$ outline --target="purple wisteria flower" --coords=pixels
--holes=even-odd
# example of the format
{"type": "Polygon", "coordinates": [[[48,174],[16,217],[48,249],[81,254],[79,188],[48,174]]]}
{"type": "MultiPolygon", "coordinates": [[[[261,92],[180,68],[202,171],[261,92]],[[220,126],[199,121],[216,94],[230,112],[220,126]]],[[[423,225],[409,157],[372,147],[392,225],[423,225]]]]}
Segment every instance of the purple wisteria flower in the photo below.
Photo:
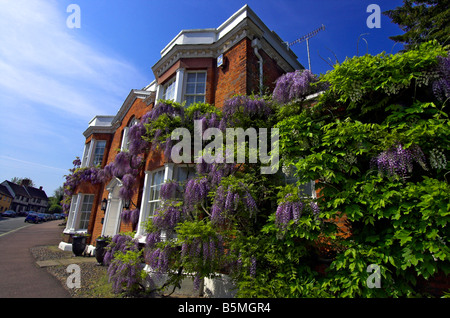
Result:
{"type": "Polygon", "coordinates": [[[251,277],[255,277],[256,275],[256,271],[257,261],[255,257],[251,257],[250,275],[251,277]]]}
{"type": "MultiPolygon", "coordinates": [[[[235,121],[235,114],[243,114],[247,116],[256,115],[262,116],[264,118],[272,114],[273,110],[269,103],[262,99],[254,99],[247,96],[241,96],[239,95],[225,101],[223,108],[223,117],[228,125],[235,125],[240,124],[235,121]]],[[[218,126],[223,128],[224,124],[219,122],[218,126]]]]}
{"type": "Polygon", "coordinates": [[[81,161],[79,157],[77,157],[73,162],[73,164],[75,168],[79,168],[81,165],[81,161]]]}
{"type": "Polygon", "coordinates": [[[144,152],[149,147],[149,143],[142,138],[146,133],[146,129],[142,121],[130,127],[128,134],[129,145],[128,149],[130,154],[133,155],[138,155],[144,152]]]}
{"type": "Polygon", "coordinates": [[[153,223],[158,229],[163,230],[171,230],[180,222],[181,212],[180,208],[176,207],[172,205],[165,205],[157,208],[153,217],[153,223]]]}
{"type": "Polygon", "coordinates": [[[438,65],[437,69],[439,77],[436,81],[433,82],[432,86],[433,92],[435,96],[438,100],[442,102],[449,98],[450,98],[450,52],[446,57],[438,56],[438,65]]]}
{"type": "Polygon", "coordinates": [[[189,179],[185,187],[184,196],[185,202],[185,207],[191,212],[195,205],[200,203],[206,200],[208,194],[210,189],[209,182],[207,177],[203,176],[204,177],[189,179]]]}
{"type": "Polygon", "coordinates": [[[184,108],[182,107],[177,107],[169,103],[162,102],[158,102],[154,107],[149,113],[148,115],[145,115],[145,121],[150,120],[152,121],[157,119],[157,118],[163,114],[166,114],[173,117],[176,116],[184,117],[184,108]]]}
{"type": "Polygon", "coordinates": [[[150,267],[154,270],[159,274],[166,273],[169,269],[169,261],[171,256],[174,251],[173,247],[167,246],[163,246],[165,247],[151,248],[147,249],[144,256],[146,263],[150,265],[150,267]]]}
{"type": "Polygon", "coordinates": [[[230,186],[226,189],[221,185],[217,188],[216,193],[211,210],[211,220],[214,224],[219,225],[223,225],[229,217],[235,215],[238,210],[243,208],[249,211],[250,217],[256,216],[257,206],[255,200],[246,187],[240,182],[242,189],[234,189],[230,186]]]}
{"type": "Polygon", "coordinates": [[[177,182],[171,180],[161,185],[160,192],[160,198],[163,200],[169,200],[173,198],[174,197],[179,186],[177,182]]]}
{"type": "Polygon", "coordinates": [[[313,215],[317,217],[319,215],[320,211],[320,209],[316,202],[311,202],[310,205],[312,212],[313,210],[313,215]]]}
{"type": "Polygon", "coordinates": [[[416,145],[413,145],[406,149],[405,149],[401,143],[397,143],[396,145],[387,150],[380,153],[377,157],[372,160],[372,165],[376,165],[380,174],[384,175],[385,174],[391,176],[395,175],[399,176],[403,178],[407,177],[413,170],[413,162],[415,162],[422,166],[426,171],[425,157],[420,147],[416,145]]]}
{"type": "Polygon", "coordinates": [[[275,217],[275,221],[278,227],[282,229],[286,229],[292,219],[296,224],[297,223],[302,213],[303,209],[303,203],[299,201],[293,201],[288,200],[292,195],[288,195],[285,197],[286,201],[282,202],[277,208],[275,217]]]}
{"type": "Polygon", "coordinates": [[[121,218],[124,223],[129,224],[130,224],[135,228],[138,223],[139,219],[140,211],[139,209],[135,209],[131,210],[123,210],[121,213],[121,218]]]}
{"type": "Polygon", "coordinates": [[[284,104],[294,99],[307,97],[306,96],[312,92],[311,83],[317,82],[317,78],[308,70],[296,70],[296,71],[284,74],[276,81],[276,85],[273,94],[273,99],[279,103],[284,104]]]}

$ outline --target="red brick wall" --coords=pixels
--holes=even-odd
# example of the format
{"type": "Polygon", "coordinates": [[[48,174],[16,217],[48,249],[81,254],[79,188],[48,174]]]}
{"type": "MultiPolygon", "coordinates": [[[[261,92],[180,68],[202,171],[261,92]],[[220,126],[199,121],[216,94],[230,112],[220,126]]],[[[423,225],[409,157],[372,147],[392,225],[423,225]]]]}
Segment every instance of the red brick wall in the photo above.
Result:
{"type": "MultiPolygon", "coordinates": [[[[121,146],[124,127],[127,127],[131,120],[134,118],[139,119],[149,111],[150,111],[153,104],[147,105],[144,101],[139,98],[137,98],[132,105],[120,124],[120,125],[107,143],[103,162],[103,166],[114,161],[115,157],[118,153],[121,146]]],[[[89,243],[95,245],[95,239],[101,235],[103,225],[101,222],[105,215],[105,211],[101,211],[101,201],[105,198],[107,199],[109,193],[106,188],[106,185],[110,182],[105,182],[96,193],[96,197],[91,215],[89,227],[89,232],[92,233],[92,241],[89,243]]],[[[131,201],[140,208],[140,201],[137,200],[142,192],[143,177],[144,173],[142,170],[136,181],[136,188],[135,193],[131,201]]],[[[120,231],[131,231],[131,225],[121,223],[120,231]]],[[[133,204],[130,208],[134,209],[133,204]]]]}
{"type": "MultiPolygon", "coordinates": [[[[225,62],[225,66],[221,68],[216,68],[216,73],[214,86],[215,90],[215,105],[221,109],[225,101],[236,94],[246,94],[251,95],[252,93],[259,95],[260,91],[259,86],[260,77],[259,70],[259,60],[256,55],[252,46],[250,38],[245,38],[223,54],[225,62]]],[[[263,93],[271,94],[275,86],[275,82],[284,72],[278,65],[275,60],[268,55],[261,49],[258,50],[263,59],[263,93]]]]}
{"type": "Polygon", "coordinates": [[[216,68],[215,77],[216,80],[214,84],[215,94],[215,103],[216,107],[222,108],[226,99],[227,100],[236,94],[247,94],[247,53],[249,45],[251,46],[250,39],[245,38],[228,50],[227,52],[223,53],[224,63],[223,67],[216,68]]]}
{"type": "MultiPolygon", "coordinates": [[[[215,59],[209,58],[180,59],[166,72],[157,79],[160,84],[172,76],[180,66],[187,70],[207,70],[206,102],[221,108],[226,100],[237,94],[259,94],[259,67],[258,60],[251,45],[251,39],[245,38],[231,48],[223,54],[225,62],[223,67],[217,68],[215,59]]],[[[125,116],[116,132],[108,139],[103,162],[103,166],[113,161],[121,146],[123,131],[133,117],[139,119],[150,110],[153,105],[147,105],[140,99],[136,99],[125,116]]],[[[131,201],[140,209],[145,174],[144,171],[152,171],[164,165],[163,155],[158,151],[150,151],[145,157],[145,167],[141,171],[136,181],[134,195],[131,201]]],[[[108,197],[108,192],[103,184],[96,187],[96,198],[91,217],[89,231],[93,234],[91,244],[95,244],[95,238],[101,234],[102,228],[101,220],[104,216],[105,212],[100,209],[102,199],[108,197]]],[[[277,65],[261,48],[259,51],[263,58],[264,75],[263,79],[265,88],[271,93],[276,79],[284,73],[277,65]]],[[[131,225],[121,223],[120,231],[132,231],[131,225]]],[[[104,136],[94,136],[95,139],[100,140],[104,136]]]]}
{"type": "MultiPolygon", "coordinates": [[[[267,94],[271,95],[275,87],[275,83],[278,78],[285,73],[278,65],[275,60],[268,55],[261,48],[257,51],[259,52],[263,59],[263,94],[267,94]]],[[[260,79],[259,68],[259,60],[256,55],[252,46],[250,40],[248,40],[247,63],[247,94],[251,95],[252,94],[259,95],[260,93],[259,83],[260,79]]]]}

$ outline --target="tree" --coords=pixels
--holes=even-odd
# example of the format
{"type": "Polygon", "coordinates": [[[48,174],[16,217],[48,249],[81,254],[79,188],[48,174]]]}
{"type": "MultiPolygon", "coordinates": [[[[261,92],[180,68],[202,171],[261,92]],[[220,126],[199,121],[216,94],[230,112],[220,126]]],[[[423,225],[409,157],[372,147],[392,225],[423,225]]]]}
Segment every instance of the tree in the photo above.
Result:
{"type": "Polygon", "coordinates": [[[26,182],[28,182],[28,186],[35,187],[35,183],[29,178],[23,178],[17,177],[13,177],[11,180],[11,182],[19,185],[25,181],[26,182]]]}
{"type": "Polygon", "coordinates": [[[391,36],[390,39],[399,42],[404,43],[407,48],[420,43],[435,39],[441,44],[445,45],[449,44],[450,34],[450,4],[449,0],[434,0],[422,1],[404,0],[403,6],[398,7],[394,9],[383,12],[383,14],[387,15],[394,23],[398,24],[405,33],[401,35],[391,36]]]}

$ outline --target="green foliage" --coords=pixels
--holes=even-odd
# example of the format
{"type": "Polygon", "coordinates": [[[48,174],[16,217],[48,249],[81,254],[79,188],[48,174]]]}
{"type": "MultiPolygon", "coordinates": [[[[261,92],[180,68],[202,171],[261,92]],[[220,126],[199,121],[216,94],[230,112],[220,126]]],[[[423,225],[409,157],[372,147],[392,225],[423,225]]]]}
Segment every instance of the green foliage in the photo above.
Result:
{"type": "MultiPolygon", "coordinates": [[[[297,116],[282,119],[277,126],[280,130],[280,151],[286,164],[293,164],[297,168],[299,181],[317,180],[316,187],[321,195],[318,199],[322,217],[331,220],[343,213],[347,216],[346,223],[351,231],[351,237],[338,241],[342,251],[337,253],[326,275],[317,282],[323,291],[338,297],[381,297],[426,296],[428,292],[417,282],[430,280],[439,273],[450,274],[448,239],[450,233],[447,224],[450,220],[450,188],[448,182],[448,164],[445,159],[449,156],[450,123],[444,107],[430,95],[432,81],[424,80],[436,62],[436,56],[445,55],[442,47],[430,42],[421,45],[419,49],[392,56],[356,57],[341,64],[322,78],[330,83],[330,88],[312,109],[304,109],[297,116]],[[408,153],[409,167],[405,173],[384,174],[380,167],[381,155],[400,144],[408,153]],[[381,267],[381,288],[368,288],[366,282],[369,275],[366,267],[372,263],[381,267]],[[423,157],[412,150],[421,149],[423,157]],[[436,152],[441,159],[437,165],[436,152]]],[[[389,157],[392,165],[399,164],[393,157],[389,157]]],[[[330,238],[335,237],[332,232],[324,235],[330,238]]]]}
{"type": "Polygon", "coordinates": [[[323,76],[321,82],[328,82],[330,86],[325,95],[331,94],[333,103],[341,103],[346,106],[346,111],[349,115],[358,116],[366,114],[381,116],[380,111],[393,102],[409,103],[411,98],[418,95],[417,89],[430,84],[435,78],[434,68],[437,64],[437,56],[446,56],[446,51],[434,41],[421,44],[416,50],[411,50],[402,54],[388,55],[384,53],[374,56],[368,55],[348,59],[323,76]]]}
{"type": "Polygon", "coordinates": [[[167,283],[176,286],[187,275],[194,275],[194,285],[198,286],[201,279],[219,273],[228,273],[238,287],[238,297],[406,297],[431,296],[423,286],[441,274],[448,275],[450,271],[449,229],[450,207],[447,158],[450,154],[450,123],[445,103],[434,98],[431,86],[436,77],[437,56],[446,56],[445,50],[434,41],[402,54],[355,57],[339,65],[320,80],[322,87],[328,87],[317,100],[302,99],[279,105],[267,100],[244,97],[234,97],[224,112],[206,104],[196,104],[185,109],[179,104],[165,101],[164,111],[147,123],[146,140],[164,146],[173,128],[186,127],[193,133],[193,120],[199,118],[217,125],[219,120],[226,119],[227,127],[275,127],[279,129],[279,150],[284,170],[272,175],[260,174],[260,162],[234,166],[219,165],[197,166],[198,175],[185,183],[188,190],[176,200],[165,200],[147,226],[147,245],[144,252],[134,249],[117,257],[117,266],[132,278],[131,282],[119,281],[120,285],[139,286],[140,275],[135,266],[141,256],[157,272],[170,274],[167,283]],[[372,276],[368,267],[374,263],[380,270],[381,288],[371,288],[368,283],[372,276]],[[301,186],[315,180],[316,197],[305,197],[301,186]],[[182,214],[174,225],[169,216],[178,217],[178,212],[182,214]],[[293,183],[286,182],[288,174],[296,178],[293,183]]]}
{"type": "Polygon", "coordinates": [[[449,24],[450,16],[450,9],[448,5],[448,1],[432,0],[404,0],[403,5],[382,13],[389,17],[395,23],[406,33],[390,37],[393,41],[405,43],[407,48],[412,48],[417,44],[431,40],[436,39],[443,45],[449,44],[449,40],[450,28],[449,24]]]}

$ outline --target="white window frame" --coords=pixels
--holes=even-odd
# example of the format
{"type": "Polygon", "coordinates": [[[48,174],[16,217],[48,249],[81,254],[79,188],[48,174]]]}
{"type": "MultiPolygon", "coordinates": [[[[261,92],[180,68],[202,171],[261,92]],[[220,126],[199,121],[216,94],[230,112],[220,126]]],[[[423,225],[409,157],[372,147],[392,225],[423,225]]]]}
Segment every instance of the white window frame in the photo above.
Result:
{"type": "MultiPolygon", "coordinates": [[[[184,87],[184,90],[183,101],[186,101],[186,107],[192,104],[188,104],[187,102],[187,98],[191,96],[195,99],[198,97],[203,97],[203,103],[206,102],[206,92],[207,76],[207,72],[204,70],[198,70],[194,71],[190,71],[186,72],[184,87]],[[195,84],[202,83],[204,84],[204,92],[202,93],[197,93],[196,90],[196,84],[194,93],[192,93],[188,94],[187,89],[188,83],[188,79],[190,74],[196,74],[196,79],[195,84]],[[201,74],[200,73],[205,75],[205,79],[204,82],[197,82],[197,74],[201,74]]],[[[199,102],[195,100],[193,103],[199,102]]]]}
{"type": "Polygon", "coordinates": [[[103,160],[104,153],[106,148],[106,141],[104,140],[95,140],[93,137],[89,142],[85,144],[82,161],[81,166],[82,167],[89,167],[93,165],[95,157],[95,152],[97,148],[98,143],[100,142],[104,142],[105,146],[103,151],[102,160],[103,160]]]}
{"type": "Polygon", "coordinates": [[[130,122],[128,126],[124,128],[123,133],[121,145],[121,151],[127,151],[129,148],[129,129],[134,125],[138,123],[138,120],[135,118],[133,118],[130,122]]]}
{"type": "Polygon", "coordinates": [[[175,75],[173,78],[169,80],[166,84],[163,85],[162,95],[162,99],[165,100],[171,100],[176,101],[177,81],[177,79],[175,75]]]}
{"type": "Polygon", "coordinates": [[[63,233],[86,233],[88,228],[80,228],[81,218],[83,213],[86,213],[86,211],[82,211],[83,205],[85,198],[89,198],[92,197],[92,201],[90,204],[90,209],[88,218],[87,225],[89,225],[89,220],[91,212],[92,214],[92,209],[94,205],[94,201],[95,197],[94,194],[84,194],[80,193],[72,196],[66,228],[63,233]]]}
{"type": "MultiPolygon", "coordinates": [[[[145,234],[146,236],[144,225],[149,217],[153,217],[153,215],[149,215],[150,213],[150,203],[160,201],[160,199],[150,201],[150,190],[154,185],[150,184],[154,174],[161,171],[164,171],[164,175],[161,185],[167,181],[172,179],[178,175],[176,171],[177,167],[185,167],[185,164],[177,165],[173,163],[166,163],[163,167],[150,171],[145,171],[145,175],[143,193],[139,220],[137,228],[137,232],[135,238],[137,238],[141,243],[145,243],[145,234]]],[[[194,167],[194,165],[188,165],[194,167]]]]}
{"type": "Polygon", "coordinates": [[[106,149],[106,140],[99,140],[95,142],[95,145],[92,158],[92,164],[95,166],[100,165],[101,167],[104,158],[104,154],[106,149]],[[99,145],[103,144],[102,149],[103,147],[103,152],[102,150],[101,154],[97,154],[97,150],[100,149],[99,146],[99,145]],[[99,157],[100,161],[101,162],[96,163],[96,162],[99,157]]]}
{"type": "Polygon", "coordinates": [[[82,160],[81,167],[88,167],[89,165],[91,155],[93,147],[94,140],[92,139],[87,143],[86,143],[84,147],[83,156],[82,160]]]}
{"type": "Polygon", "coordinates": [[[81,230],[85,230],[87,231],[89,225],[89,221],[92,210],[94,203],[95,195],[93,194],[85,194],[82,199],[81,204],[79,207],[79,218],[77,223],[78,225],[78,229],[81,230]],[[87,207],[88,209],[85,208],[87,207]]]}

